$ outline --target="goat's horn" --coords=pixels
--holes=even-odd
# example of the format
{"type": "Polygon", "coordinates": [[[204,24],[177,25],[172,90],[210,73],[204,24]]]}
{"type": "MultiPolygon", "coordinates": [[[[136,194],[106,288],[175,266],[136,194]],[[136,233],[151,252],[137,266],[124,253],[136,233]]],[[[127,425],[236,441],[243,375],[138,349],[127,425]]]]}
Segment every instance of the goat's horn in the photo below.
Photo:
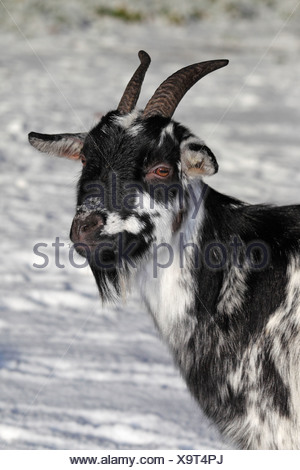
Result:
{"type": "Polygon", "coordinates": [[[143,113],[143,118],[145,119],[152,116],[159,115],[164,117],[171,118],[180,101],[189,89],[200,79],[211,72],[227,65],[229,61],[224,59],[225,60],[215,60],[198,63],[185,67],[176,72],[164,81],[157,89],[147,105],[143,113]]]}
{"type": "Polygon", "coordinates": [[[125,114],[131,112],[134,108],[137,102],[140,92],[143,81],[147,70],[150,64],[151,60],[150,56],[144,51],[139,51],[138,55],[141,63],[133,75],[127,86],[121,99],[117,109],[121,114],[125,114]]]}

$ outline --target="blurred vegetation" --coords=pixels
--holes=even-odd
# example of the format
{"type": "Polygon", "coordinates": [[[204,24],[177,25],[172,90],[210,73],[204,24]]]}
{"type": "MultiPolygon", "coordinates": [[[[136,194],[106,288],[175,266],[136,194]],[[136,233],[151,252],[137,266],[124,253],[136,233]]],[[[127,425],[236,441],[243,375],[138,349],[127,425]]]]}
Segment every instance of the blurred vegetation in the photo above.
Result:
{"type": "Polygon", "coordinates": [[[140,11],[130,9],[123,5],[123,6],[110,7],[104,6],[97,7],[95,11],[96,14],[102,16],[107,16],[115,18],[126,21],[127,22],[138,22],[143,20],[144,18],[144,14],[140,11]]]}
{"type": "MultiPolygon", "coordinates": [[[[189,24],[190,22],[229,18],[236,20],[252,20],[259,16],[268,19],[272,16],[277,16],[280,20],[288,17],[296,6],[296,0],[169,0],[63,0],[14,0],[0,0],[0,25],[2,31],[12,30],[16,23],[26,32],[38,33],[43,30],[52,33],[66,29],[88,27],[98,22],[105,21],[109,18],[119,21],[135,23],[145,21],[163,21],[170,24],[177,25],[189,24]]],[[[299,21],[300,12],[296,14],[299,21]]]]}

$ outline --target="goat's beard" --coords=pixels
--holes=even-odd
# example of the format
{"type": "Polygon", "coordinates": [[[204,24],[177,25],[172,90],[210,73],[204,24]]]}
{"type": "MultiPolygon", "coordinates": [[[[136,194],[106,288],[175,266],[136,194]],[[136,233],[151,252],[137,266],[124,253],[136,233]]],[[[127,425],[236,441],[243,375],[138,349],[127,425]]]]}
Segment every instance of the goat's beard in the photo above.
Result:
{"type": "Polygon", "coordinates": [[[99,293],[101,298],[103,302],[115,302],[121,298],[125,296],[126,291],[128,291],[129,280],[130,276],[128,270],[124,269],[114,268],[109,269],[111,270],[104,269],[100,269],[92,265],[91,264],[91,269],[95,278],[99,293]]]}
{"type": "Polygon", "coordinates": [[[97,263],[95,263],[93,258],[89,260],[90,267],[94,275],[100,296],[103,302],[116,302],[120,297],[124,297],[129,283],[130,273],[128,266],[124,263],[120,264],[116,259],[118,254],[112,252],[110,257],[108,252],[106,255],[106,262],[108,258],[110,261],[106,266],[102,266],[97,263]]]}
{"type": "Polygon", "coordinates": [[[126,248],[130,247],[130,243],[133,243],[136,251],[127,258],[126,256],[123,258],[116,245],[114,251],[106,250],[100,251],[101,262],[99,262],[99,257],[95,257],[93,253],[89,259],[89,263],[97,284],[100,296],[103,302],[116,302],[121,298],[125,299],[126,295],[130,292],[131,282],[134,277],[136,272],[140,267],[142,262],[149,258],[148,257],[149,247],[143,237],[137,238],[128,236],[125,244],[123,253],[126,252],[126,248]]]}

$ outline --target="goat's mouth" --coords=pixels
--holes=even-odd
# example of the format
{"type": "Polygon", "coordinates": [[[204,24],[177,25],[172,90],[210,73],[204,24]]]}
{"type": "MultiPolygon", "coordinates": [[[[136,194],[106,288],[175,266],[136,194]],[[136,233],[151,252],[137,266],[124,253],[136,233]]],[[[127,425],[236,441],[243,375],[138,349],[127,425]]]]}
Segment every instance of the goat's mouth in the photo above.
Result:
{"type": "Polygon", "coordinates": [[[94,254],[98,246],[98,243],[93,241],[76,241],[72,240],[73,242],[73,246],[77,253],[83,257],[88,258],[93,254],[94,254]]]}
{"type": "Polygon", "coordinates": [[[94,266],[97,269],[112,269],[117,267],[118,261],[118,252],[117,248],[113,242],[109,241],[91,241],[87,240],[84,242],[75,242],[73,246],[77,253],[88,260],[89,264],[94,266]]]}
{"type": "Polygon", "coordinates": [[[91,213],[87,215],[80,212],[74,217],[70,233],[70,238],[77,253],[87,259],[90,266],[97,271],[110,270],[116,269],[119,270],[135,268],[137,263],[143,256],[148,247],[145,237],[128,231],[128,230],[112,233],[107,233],[103,216],[98,213],[91,213]]]}
{"type": "Polygon", "coordinates": [[[80,241],[73,239],[73,246],[77,253],[87,259],[90,266],[97,271],[113,270],[136,269],[147,252],[149,247],[147,241],[144,237],[138,237],[122,232],[121,232],[112,236],[108,236],[103,234],[94,238],[86,237],[84,240],[80,241]]]}

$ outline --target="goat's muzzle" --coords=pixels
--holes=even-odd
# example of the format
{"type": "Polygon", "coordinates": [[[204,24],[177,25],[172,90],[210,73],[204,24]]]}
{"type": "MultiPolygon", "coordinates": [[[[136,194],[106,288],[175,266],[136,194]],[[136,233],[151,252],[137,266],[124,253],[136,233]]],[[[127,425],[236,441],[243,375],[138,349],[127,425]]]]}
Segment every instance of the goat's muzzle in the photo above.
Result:
{"type": "Polygon", "coordinates": [[[88,216],[84,213],[78,213],[74,218],[72,224],[70,234],[71,241],[74,243],[77,251],[85,257],[87,249],[93,251],[97,245],[97,241],[99,241],[99,238],[104,225],[104,221],[101,215],[94,213],[90,213],[88,216]]]}

